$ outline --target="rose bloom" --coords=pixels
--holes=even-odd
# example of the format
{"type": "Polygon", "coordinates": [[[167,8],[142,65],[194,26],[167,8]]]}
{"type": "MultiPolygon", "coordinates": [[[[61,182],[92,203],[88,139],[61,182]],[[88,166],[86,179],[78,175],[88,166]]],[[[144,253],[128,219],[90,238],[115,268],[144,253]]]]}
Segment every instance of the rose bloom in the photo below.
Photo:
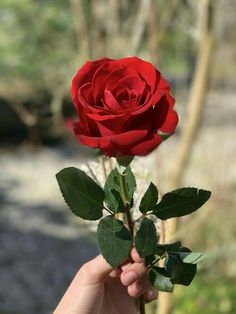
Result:
{"type": "Polygon", "coordinates": [[[136,57],[130,57],[117,60],[113,60],[106,58],[91,62],[86,62],[73,78],[72,83],[72,94],[74,105],[78,114],[79,120],[72,123],[74,133],[76,137],[81,143],[90,147],[101,149],[106,156],[114,157],[121,156],[147,155],[161,143],[163,139],[174,133],[178,120],[177,113],[173,110],[174,100],[170,93],[170,87],[159,71],[150,63],[136,57]]]}

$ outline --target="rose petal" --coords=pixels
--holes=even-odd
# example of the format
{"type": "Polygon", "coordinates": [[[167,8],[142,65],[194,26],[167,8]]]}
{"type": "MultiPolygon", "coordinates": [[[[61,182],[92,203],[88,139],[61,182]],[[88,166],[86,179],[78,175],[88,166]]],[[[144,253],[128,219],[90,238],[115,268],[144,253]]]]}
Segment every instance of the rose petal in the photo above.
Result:
{"type": "Polygon", "coordinates": [[[85,106],[94,106],[93,96],[92,94],[91,87],[91,83],[89,82],[90,83],[85,83],[80,89],[79,87],[78,94],[78,105],[76,104],[75,106],[77,110],[80,102],[82,104],[85,106]]]}
{"type": "Polygon", "coordinates": [[[138,74],[134,75],[130,75],[123,78],[119,80],[119,83],[128,87],[129,89],[134,91],[136,95],[142,95],[146,87],[146,83],[141,78],[138,74]]]}
{"type": "Polygon", "coordinates": [[[119,60],[119,61],[121,65],[125,65],[137,71],[144,80],[148,85],[150,88],[151,93],[153,93],[156,88],[158,82],[160,78],[160,73],[154,68],[152,64],[137,57],[130,57],[128,58],[124,58],[119,60]]]}
{"type": "Polygon", "coordinates": [[[117,92],[115,96],[118,102],[121,103],[126,101],[129,100],[129,91],[128,87],[124,86],[126,87],[122,87],[121,89],[117,90],[117,92]]]}
{"type": "Polygon", "coordinates": [[[135,71],[127,67],[122,67],[121,69],[111,72],[109,76],[107,76],[106,81],[105,79],[104,83],[106,87],[106,88],[112,91],[113,91],[114,87],[117,88],[117,85],[121,84],[122,85],[120,82],[121,79],[127,76],[133,75],[137,75],[135,71]]]}
{"type": "Polygon", "coordinates": [[[160,80],[159,80],[157,88],[161,91],[162,90],[164,90],[164,94],[165,93],[170,90],[170,87],[168,83],[163,77],[164,76],[160,76],[160,80]]]}
{"type": "Polygon", "coordinates": [[[97,137],[92,137],[79,133],[78,132],[78,128],[73,130],[75,131],[74,132],[76,137],[81,143],[96,148],[94,147],[104,150],[108,156],[116,156],[117,149],[121,150],[120,149],[121,146],[127,147],[131,147],[135,145],[136,143],[141,141],[147,135],[147,131],[145,130],[135,130],[123,133],[124,134],[117,134],[109,136],[97,137]]]}
{"type": "Polygon", "coordinates": [[[168,102],[171,107],[173,107],[175,101],[173,97],[169,94],[170,89],[168,84],[161,76],[160,81],[162,82],[161,85],[163,88],[161,89],[157,88],[153,95],[148,95],[150,96],[146,98],[146,102],[138,107],[137,110],[134,111],[130,114],[135,115],[140,114],[146,111],[147,111],[150,106],[158,106],[159,104],[164,95],[166,97],[168,102]]]}
{"type": "Polygon", "coordinates": [[[131,155],[145,156],[155,149],[162,141],[162,139],[160,135],[156,133],[154,133],[150,135],[144,140],[140,143],[132,147],[130,152],[131,152],[130,156],[131,155]]]}
{"type": "Polygon", "coordinates": [[[77,94],[78,90],[83,84],[88,82],[91,81],[94,74],[98,67],[99,67],[103,64],[106,63],[112,59],[107,58],[103,58],[96,61],[90,62],[92,61],[87,61],[80,69],[73,78],[72,80],[72,84],[71,89],[73,101],[77,104],[77,94]]]}
{"type": "Polygon", "coordinates": [[[116,111],[120,111],[122,108],[121,107],[114,96],[113,95],[109,90],[105,90],[104,95],[104,107],[109,109],[115,112],[116,111]]]}
{"type": "Polygon", "coordinates": [[[160,100],[162,96],[161,96],[158,92],[153,95],[150,95],[149,93],[149,97],[147,97],[146,103],[137,107],[137,110],[136,110],[130,113],[133,115],[137,115],[142,113],[146,111],[152,106],[156,106],[160,100]]]}
{"type": "Polygon", "coordinates": [[[92,79],[92,90],[94,98],[95,103],[100,99],[103,97],[103,92],[105,89],[105,82],[107,78],[108,77],[112,74],[111,73],[119,71],[121,69],[122,69],[121,65],[115,60],[110,60],[110,62],[102,64],[96,71],[92,79]]]}
{"type": "Polygon", "coordinates": [[[170,111],[169,111],[167,116],[163,124],[159,129],[162,132],[169,134],[173,134],[175,130],[178,123],[178,116],[176,112],[172,110],[170,111]]]}

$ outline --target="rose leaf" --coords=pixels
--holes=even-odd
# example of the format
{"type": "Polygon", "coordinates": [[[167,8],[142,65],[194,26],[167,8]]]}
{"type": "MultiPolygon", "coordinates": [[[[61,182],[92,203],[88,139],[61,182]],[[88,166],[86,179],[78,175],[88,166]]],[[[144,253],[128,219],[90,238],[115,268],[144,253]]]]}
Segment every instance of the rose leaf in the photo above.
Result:
{"type": "Polygon", "coordinates": [[[99,221],[97,231],[97,235],[99,247],[102,254],[105,259],[111,266],[115,268],[125,261],[128,257],[132,246],[132,240],[131,235],[124,225],[122,221],[118,220],[112,216],[108,216],[99,221]]]}
{"type": "Polygon", "coordinates": [[[187,188],[181,188],[165,194],[162,199],[161,202],[156,205],[154,211],[153,209],[153,214],[159,218],[165,220],[170,218],[183,216],[191,213],[195,211],[201,207],[211,196],[211,192],[201,189],[190,187],[187,188]]]}
{"type": "Polygon", "coordinates": [[[84,172],[74,167],[65,168],[56,174],[57,181],[59,185],[60,189],[65,201],[74,214],[79,217],[83,219],[92,220],[96,220],[102,217],[103,203],[105,196],[103,189],[84,172]]]}
{"type": "Polygon", "coordinates": [[[152,211],[155,207],[156,204],[158,200],[158,191],[155,185],[151,182],[148,188],[142,198],[140,203],[139,210],[144,214],[148,212],[148,211],[152,211]]]}
{"type": "Polygon", "coordinates": [[[171,282],[174,284],[179,284],[187,286],[191,283],[195,275],[197,270],[197,266],[194,264],[184,263],[180,258],[178,254],[169,254],[165,260],[165,268],[167,272],[171,274],[171,282]]]}
{"type": "Polygon", "coordinates": [[[172,292],[174,287],[174,286],[169,277],[169,275],[167,271],[163,268],[159,267],[153,267],[149,272],[149,279],[151,283],[154,287],[160,291],[167,292],[172,292]]]}
{"type": "Polygon", "coordinates": [[[134,156],[121,156],[116,158],[117,162],[117,168],[119,173],[122,174],[123,174],[126,169],[130,164],[134,158],[134,156]]]}
{"type": "Polygon", "coordinates": [[[141,257],[145,257],[154,254],[156,249],[157,239],[157,235],[155,226],[152,220],[147,218],[143,218],[140,225],[135,237],[135,246],[140,256],[141,257]]]}

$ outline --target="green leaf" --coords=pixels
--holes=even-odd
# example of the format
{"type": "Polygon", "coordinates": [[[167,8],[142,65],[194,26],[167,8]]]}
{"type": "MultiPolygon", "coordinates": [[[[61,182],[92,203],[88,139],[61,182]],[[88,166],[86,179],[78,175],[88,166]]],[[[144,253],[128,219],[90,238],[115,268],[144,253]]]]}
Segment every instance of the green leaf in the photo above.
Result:
{"type": "Polygon", "coordinates": [[[157,234],[155,226],[152,220],[147,218],[143,218],[140,225],[139,229],[136,234],[135,239],[135,246],[140,256],[141,257],[145,257],[151,255],[155,252],[157,241],[157,234]]]}
{"type": "Polygon", "coordinates": [[[153,213],[155,215],[160,219],[165,220],[170,218],[183,216],[191,213],[195,211],[199,208],[210,198],[211,192],[205,190],[194,188],[181,188],[168,193],[164,195],[160,203],[157,204],[153,213]]]}
{"type": "Polygon", "coordinates": [[[109,209],[110,209],[115,213],[124,213],[125,211],[125,206],[120,194],[117,190],[113,189],[112,188],[111,192],[114,198],[113,199],[115,200],[116,206],[112,208],[110,206],[109,209]]]}
{"type": "Polygon", "coordinates": [[[171,282],[174,284],[181,284],[187,286],[191,283],[196,273],[197,267],[195,264],[192,264],[184,263],[177,254],[169,254],[165,261],[165,267],[167,271],[167,272],[171,274],[171,282]]]}
{"type": "Polygon", "coordinates": [[[153,255],[148,255],[150,256],[146,256],[145,259],[145,266],[149,266],[151,264],[156,260],[157,256],[153,255]]]}
{"type": "Polygon", "coordinates": [[[130,164],[134,158],[134,156],[121,156],[116,158],[117,162],[117,168],[119,173],[123,174],[126,169],[130,164]]]}
{"type": "Polygon", "coordinates": [[[156,245],[156,249],[155,253],[159,255],[160,256],[164,255],[167,251],[167,253],[170,252],[176,252],[180,250],[181,246],[181,242],[179,241],[169,244],[158,244],[156,245]]]}
{"type": "Polygon", "coordinates": [[[125,171],[124,174],[126,177],[127,188],[128,194],[128,199],[131,204],[132,202],[134,193],[136,189],[136,182],[135,177],[132,171],[131,170],[130,166],[128,166],[125,171]]]}
{"type": "Polygon", "coordinates": [[[96,220],[102,217],[103,203],[105,196],[103,189],[84,172],[79,169],[73,167],[65,168],[58,173],[56,175],[57,180],[62,194],[67,204],[75,215],[76,215],[83,219],[92,220],[96,220]]]}
{"type": "MultiPolygon", "coordinates": [[[[105,195],[105,202],[108,208],[114,211],[118,208],[119,208],[119,212],[121,211],[118,204],[120,200],[119,199],[118,195],[114,190],[118,192],[121,194],[119,177],[120,175],[117,169],[118,168],[114,168],[110,173],[107,179],[104,187],[105,195]]],[[[134,192],[136,188],[136,183],[135,178],[130,168],[128,166],[123,175],[127,176],[126,177],[126,179],[128,194],[129,202],[132,203],[133,197],[134,192]]]]}
{"type": "Polygon", "coordinates": [[[105,195],[105,202],[108,208],[115,212],[118,207],[118,203],[116,198],[116,194],[113,192],[116,191],[120,194],[120,188],[118,174],[119,176],[117,169],[113,169],[110,173],[105,183],[104,189],[105,195]]]}
{"type": "Polygon", "coordinates": [[[99,221],[97,232],[98,243],[102,254],[106,261],[114,268],[115,268],[125,261],[129,256],[130,251],[132,247],[132,238],[130,233],[125,227],[122,221],[116,219],[112,216],[108,216],[99,221]]]}
{"type": "Polygon", "coordinates": [[[200,262],[207,257],[206,256],[206,255],[202,253],[185,252],[177,252],[177,253],[182,261],[185,263],[192,264],[196,264],[200,262]]]}
{"type": "Polygon", "coordinates": [[[151,182],[147,190],[141,200],[139,210],[144,214],[148,212],[148,211],[152,211],[155,207],[156,204],[158,200],[158,191],[155,185],[151,182]]]}
{"type": "Polygon", "coordinates": [[[157,267],[153,267],[149,272],[149,279],[151,283],[154,287],[160,291],[167,292],[172,292],[174,287],[174,286],[169,277],[169,275],[167,271],[163,268],[157,267]]]}

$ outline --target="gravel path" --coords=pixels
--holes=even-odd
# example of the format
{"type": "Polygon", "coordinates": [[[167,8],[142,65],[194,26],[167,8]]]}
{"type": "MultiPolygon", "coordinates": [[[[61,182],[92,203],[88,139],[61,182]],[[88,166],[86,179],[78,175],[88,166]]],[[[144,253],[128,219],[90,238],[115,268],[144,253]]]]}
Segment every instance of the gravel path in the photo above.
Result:
{"type": "Polygon", "coordinates": [[[69,165],[74,165],[78,163],[76,157],[68,157],[61,147],[54,150],[45,148],[36,153],[22,150],[11,153],[2,153],[0,159],[1,176],[0,185],[0,206],[1,210],[0,217],[0,276],[1,280],[0,291],[0,313],[29,314],[42,314],[51,313],[69,283],[80,266],[86,261],[97,254],[98,249],[94,238],[88,228],[66,209],[58,189],[55,177],[56,172],[69,165]]]}

